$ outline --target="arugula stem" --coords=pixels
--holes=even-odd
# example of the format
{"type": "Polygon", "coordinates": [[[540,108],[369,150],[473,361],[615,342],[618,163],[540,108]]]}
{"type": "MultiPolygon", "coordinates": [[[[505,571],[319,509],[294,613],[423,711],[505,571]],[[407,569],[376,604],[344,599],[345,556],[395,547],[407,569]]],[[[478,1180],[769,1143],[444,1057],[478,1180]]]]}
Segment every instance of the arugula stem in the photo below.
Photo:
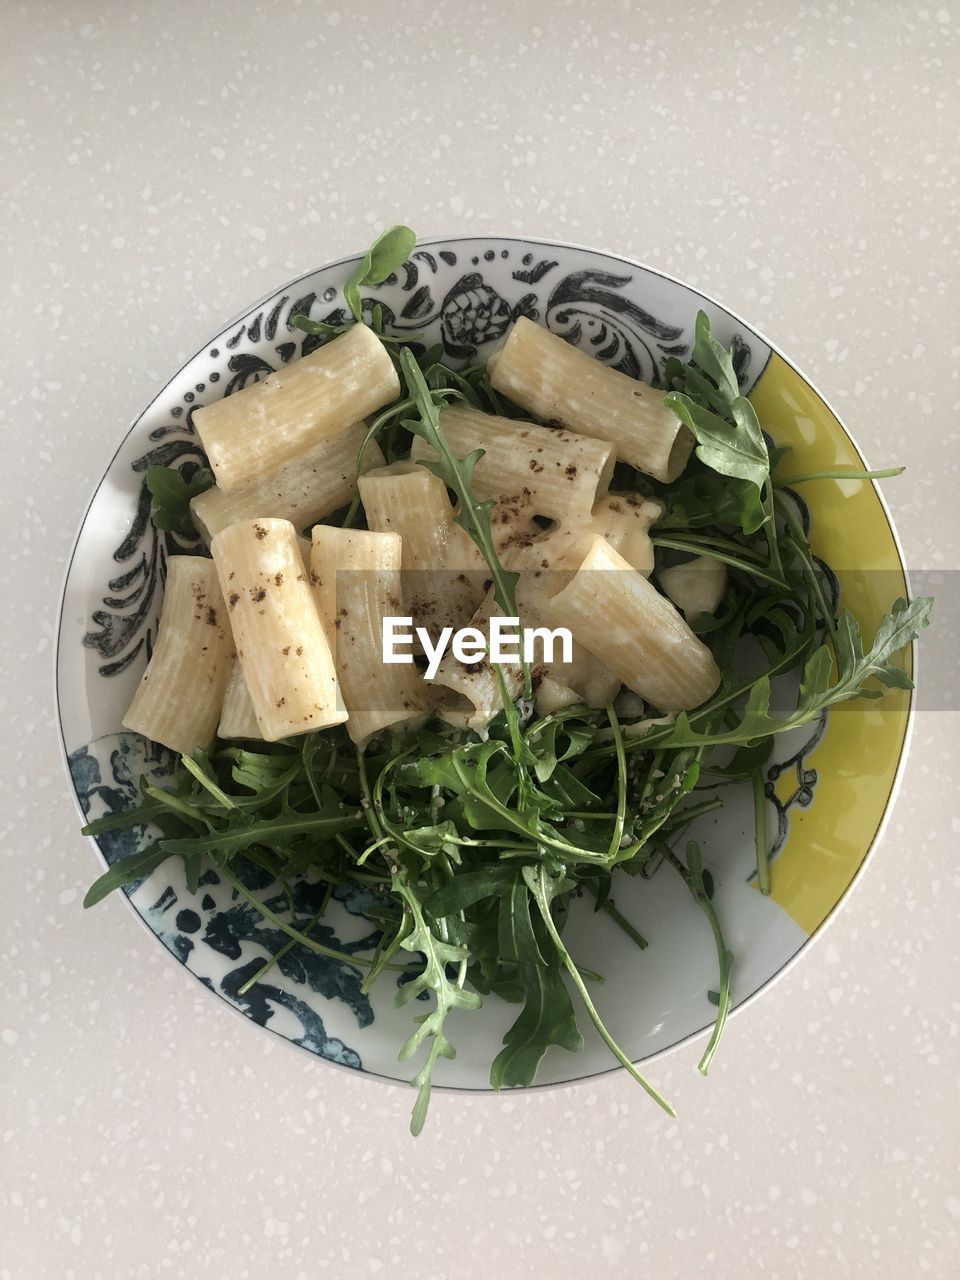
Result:
{"type": "Polygon", "coordinates": [[[599,909],[605,912],[627,934],[640,950],[645,950],[649,944],[639,932],[622,914],[616,907],[612,899],[607,899],[600,904],[598,890],[588,883],[587,887],[599,904],[599,909]]]}
{"type": "Polygon", "coordinates": [[[716,946],[720,973],[720,985],[718,1006],[712,1034],[697,1069],[706,1076],[720,1041],[731,1005],[730,979],[733,957],[727,948],[717,914],[703,884],[699,847],[692,841],[687,845],[688,867],[684,866],[668,846],[663,845],[661,850],[666,860],[678,873],[691,891],[695,900],[708,919],[716,946]]]}
{"type": "Polygon", "coordinates": [[[684,827],[696,819],[723,806],[723,800],[719,797],[713,797],[683,809],[669,816],[660,829],[665,833],[675,833],[678,828],[684,827]]]}
{"type": "Polygon", "coordinates": [[[801,566],[814,594],[817,607],[826,626],[831,640],[836,627],[836,617],[823,592],[822,584],[810,551],[809,545],[801,523],[789,501],[783,494],[777,493],[774,499],[792,535],[795,548],[800,557],[801,566]]]}
{"type": "MultiPolygon", "coordinates": [[[[244,995],[272,969],[294,946],[298,945],[297,940],[290,938],[277,952],[238,989],[238,996],[244,995]]],[[[320,907],[308,923],[305,930],[308,934],[323,915],[332,889],[332,884],[328,882],[326,893],[320,907]]]]}
{"type": "Polygon", "coordinates": [[[617,766],[617,809],[607,857],[612,862],[620,850],[625,824],[627,780],[627,765],[622,732],[612,703],[608,703],[605,708],[608,721],[613,734],[617,766]]]}
{"type": "Polygon", "coordinates": [[[877,470],[869,470],[857,468],[842,468],[828,469],[790,476],[773,480],[777,488],[787,488],[803,483],[819,480],[869,480],[891,478],[903,474],[906,469],[905,465],[877,470]]]}
{"type": "Polygon", "coordinates": [[[578,991],[589,1016],[601,1038],[620,1063],[669,1116],[676,1118],[676,1111],[638,1070],[609,1033],[591,999],[581,974],[562,941],[549,907],[549,889],[547,883],[547,871],[542,863],[537,873],[539,891],[536,900],[541,916],[559,956],[578,991]]]}
{"type": "Polygon", "coordinates": [[[771,894],[771,877],[768,847],[767,820],[767,800],[765,791],[763,770],[759,769],[752,775],[752,785],[754,805],[755,833],[758,888],[763,895],[771,894]]]}
{"type": "Polygon", "coordinates": [[[201,810],[167,791],[148,784],[143,787],[144,794],[153,799],[159,801],[165,806],[179,813],[192,821],[196,822],[209,829],[211,824],[207,815],[201,810]]]}
{"type": "MultiPolygon", "coordinates": [[[[317,954],[360,968],[368,968],[373,964],[370,960],[317,943],[306,934],[287,923],[255,896],[227,866],[218,863],[218,870],[242,897],[253,906],[267,919],[294,941],[299,943],[317,954]]],[[[415,965],[387,965],[383,967],[402,972],[416,971],[419,967],[415,965]]]]}
{"type": "MultiPolygon", "coordinates": [[[[711,546],[738,556],[753,560],[762,566],[765,558],[762,553],[735,539],[718,533],[711,534],[700,531],[685,533],[683,529],[673,530],[668,526],[664,529],[665,535],[678,543],[682,542],[683,546],[673,548],[680,550],[702,551],[704,547],[711,546]]],[[[654,540],[661,536],[656,530],[650,535],[654,540]]]]}
{"type": "Polygon", "coordinates": [[[773,572],[760,565],[711,545],[690,542],[681,538],[659,535],[651,538],[654,546],[683,551],[695,551],[699,554],[719,561],[752,576],[767,582],[786,593],[789,588],[782,575],[782,568],[779,563],[779,552],[773,572]]]}

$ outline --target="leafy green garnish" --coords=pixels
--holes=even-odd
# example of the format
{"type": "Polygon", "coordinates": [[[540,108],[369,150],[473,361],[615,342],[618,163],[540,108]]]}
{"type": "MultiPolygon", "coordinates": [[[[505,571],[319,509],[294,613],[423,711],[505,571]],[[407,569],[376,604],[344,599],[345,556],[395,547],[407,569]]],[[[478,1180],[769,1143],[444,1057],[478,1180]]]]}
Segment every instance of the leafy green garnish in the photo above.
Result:
{"type": "Polygon", "coordinates": [[[417,1019],[418,1025],[401,1049],[399,1055],[401,1062],[414,1055],[426,1040],[430,1042],[427,1058],[412,1082],[420,1089],[412,1112],[410,1128],[415,1137],[422,1130],[429,1103],[433,1070],[438,1058],[453,1058],[456,1052],[444,1031],[447,1016],[454,1009],[477,1009],[481,1004],[480,996],[464,987],[468,956],[467,947],[443,941],[426,922],[416,885],[409,882],[403,872],[397,871],[392,886],[409,916],[410,926],[404,936],[403,945],[406,950],[421,953],[424,958],[423,968],[410,983],[400,989],[398,1002],[406,1004],[422,992],[431,993],[436,1001],[434,1007],[425,1017],[417,1019]],[[448,977],[447,966],[456,966],[457,977],[448,977]]]}
{"type": "Polygon", "coordinates": [[[675,359],[668,361],[666,371],[667,386],[678,385],[678,390],[669,391],[663,401],[690,430],[696,441],[696,455],[710,470],[737,483],[726,485],[726,500],[736,507],[738,522],[743,533],[753,534],[772,518],[769,497],[764,501],[765,490],[769,490],[771,462],[763,433],[752,405],[740,393],[731,355],[712,337],[708,316],[701,310],[696,320],[694,345],[691,364],[685,366],[675,359]]]}
{"type": "Polygon", "coordinates": [[[416,360],[408,348],[400,352],[400,360],[409,395],[418,410],[419,418],[405,420],[404,425],[414,434],[423,438],[439,455],[435,460],[420,460],[419,464],[439,477],[456,495],[461,506],[454,519],[469,535],[479,549],[490,571],[497,604],[510,616],[516,616],[515,587],[519,574],[504,571],[494,545],[489,515],[495,504],[491,499],[478,501],[472,490],[472,473],[477,462],[483,455],[483,450],[476,450],[462,459],[456,456],[448,445],[440,427],[439,410],[416,360]]]}
{"type": "Polygon", "coordinates": [[[665,397],[665,402],[689,428],[697,441],[696,456],[718,474],[749,482],[739,506],[742,532],[753,533],[762,526],[766,518],[761,499],[763,488],[769,477],[769,457],[756,415],[749,401],[740,397],[730,403],[729,419],[697,404],[684,393],[672,392],[665,397]]]}
{"type": "Polygon", "coordinates": [[[356,321],[361,321],[362,307],[360,288],[365,284],[381,284],[408,259],[416,244],[416,235],[409,227],[397,225],[384,231],[373,243],[352,273],[344,287],[344,298],[356,321]]]}
{"type": "Polygon", "coordinates": [[[681,712],[672,726],[658,740],[658,746],[712,746],[759,743],[771,736],[814,722],[832,705],[855,698],[879,698],[882,691],[869,685],[871,678],[890,688],[913,689],[913,683],[904,670],[893,662],[895,655],[912,643],[929,623],[933,600],[922,596],[909,604],[900,598],[881,621],[870,649],[864,653],[859,625],[847,609],[840,613],[834,637],[838,677],[831,682],[832,652],[828,643],[815,648],[804,664],[795,710],[782,717],[770,714],[771,682],[769,675],[759,676],[750,687],[746,707],[731,726],[722,725],[714,729],[697,730],[689,713],[681,712]]]}
{"type": "Polygon", "coordinates": [[[527,961],[518,964],[518,976],[522,991],[523,1009],[504,1037],[504,1046],[492,1063],[489,1082],[496,1089],[532,1084],[544,1055],[552,1045],[573,1052],[581,1051],[583,1043],[572,1001],[563,981],[562,967],[557,960],[550,964],[527,961]]]}
{"type": "Polygon", "coordinates": [[[197,468],[189,479],[185,479],[183,472],[176,468],[164,466],[151,466],[146,470],[145,481],[151,496],[151,517],[157,529],[174,533],[182,537],[196,537],[197,533],[190,510],[190,501],[213,486],[215,482],[212,471],[205,467],[197,468]]]}

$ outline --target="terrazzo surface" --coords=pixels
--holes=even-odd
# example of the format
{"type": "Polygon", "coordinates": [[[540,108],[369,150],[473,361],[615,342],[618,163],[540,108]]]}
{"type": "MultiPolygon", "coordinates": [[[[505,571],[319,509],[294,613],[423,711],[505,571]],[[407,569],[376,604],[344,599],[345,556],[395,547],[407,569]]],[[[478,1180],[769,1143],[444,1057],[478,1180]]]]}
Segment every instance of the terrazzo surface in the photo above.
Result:
{"type": "Polygon", "coordinates": [[[925,654],[926,687],[902,792],[880,853],[826,937],[731,1028],[708,1082],[696,1074],[696,1044],[661,1060],[655,1076],[681,1118],[662,1116],[625,1075],[524,1096],[437,1096],[421,1139],[407,1136],[408,1091],[331,1069],[253,1027],[200,989],[117,899],[84,914],[80,900],[98,865],[78,832],[55,733],[51,670],[55,613],[67,554],[89,495],[128,422],[211,331],[283,280],[366,243],[381,225],[403,219],[424,233],[519,233],[572,240],[633,255],[711,292],[773,337],[836,405],[874,465],[908,462],[908,473],[884,486],[910,563],[951,606],[958,549],[957,137],[960,7],[933,3],[475,3],[96,3],[0,4],[3,204],[2,521],[4,799],[0,1030],[0,1278],[344,1276],[553,1277],[906,1278],[960,1275],[960,1001],[957,996],[960,812],[955,776],[960,720],[947,707],[954,663],[948,623],[925,654]]]}

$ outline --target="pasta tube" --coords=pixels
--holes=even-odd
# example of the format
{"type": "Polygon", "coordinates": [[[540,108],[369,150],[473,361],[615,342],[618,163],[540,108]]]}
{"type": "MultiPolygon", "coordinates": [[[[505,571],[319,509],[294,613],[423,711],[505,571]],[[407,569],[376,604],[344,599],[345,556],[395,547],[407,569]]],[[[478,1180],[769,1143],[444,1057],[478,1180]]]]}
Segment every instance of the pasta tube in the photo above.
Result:
{"type": "MultiPolygon", "coordinates": [[[[448,691],[439,711],[440,718],[451,724],[481,732],[502,708],[503,704],[495,667],[487,657],[481,657],[467,664],[460,661],[450,652],[442,661],[432,684],[448,691]]],[[[490,590],[469,623],[489,640],[491,618],[502,614],[495,601],[490,590]]],[[[509,698],[514,701],[523,689],[522,667],[504,663],[499,666],[509,698]]]]}
{"type": "Polygon", "coordinates": [[[168,559],[165,589],[157,643],[123,722],[123,726],[184,755],[198,748],[207,748],[213,742],[234,654],[234,644],[214,565],[204,557],[178,555],[168,559]]]}
{"type": "MultiPolygon", "coordinates": [[[[554,645],[551,656],[542,651],[530,666],[536,705],[542,714],[577,701],[598,708],[614,698],[622,681],[574,638],[567,661],[554,645]]],[[[483,655],[472,662],[459,662],[451,651],[442,661],[433,683],[450,691],[441,707],[440,717],[453,724],[480,732],[503,707],[502,696],[494,665],[483,655]]],[[[524,548],[506,562],[510,568],[520,571],[516,586],[517,613],[523,627],[550,629],[549,603],[553,595],[574,575],[572,570],[552,568],[544,553],[549,543],[545,541],[524,548]]],[[[469,623],[489,640],[491,618],[502,616],[491,589],[469,623]]],[[[504,662],[499,666],[509,698],[516,699],[522,691],[522,667],[504,662]]]]}
{"type": "Polygon", "coordinates": [[[708,556],[700,556],[693,559],[659,571],[657,576],[663,591],[684,614],[687,619],[694,619],[702,613],[714,614],[726,591],[727,577],[726,565],[708,556]]]}
{"type": "MultiPolygon", "coordinates": [[[[554,627],[550,609],[553,596],[572,579],[574,569],[569,565],[570,550],[561,528],[515,554],[508,562],[511,568],[520,571],[515,591],[518,611],[523,625],[535,627],[554,627]]],[[[602,661],[578,642],[575,633],[569,662],[559,657],[533,665],[532,674],[538,705],[547,705],[571,694],[567,701],[581,701],[592,707],[602,706],[615,696],[622,682],[602,661]]],[[[582,558],[582,549],[575,562],[582,558]]]]}
{"type": "MultiPolygon", "coordinates": [[[[215,485],[191,500],[191,511],[196,525],[207,542],[222,529],[240,520],[258,515],[289,520],[300,531],[347,504],[357,492],[357,457],[366,435],[366,425],[358,422],[333,438],[323,439],[286,461],[275,472],[259,476],[228,492],[215,485]]],[[[372,440],[364,451],[363,470],[383,465],[383,455],[372,440]]]]}
{"type": "Polygon", "coordinates": [[[603,364],[523,316],[517,320],[503,348],[489,362],[491,385],[523,408],[546,421],[613,444],[618,458],[660,481],[670,482],[682,472],[694,444],[691,433],[663,403],[663,393],[603,364]]]}
{"type": "MultiPolygon", "coordinates": [[[[598,439],[486,414],[469,407],[453,407],[440,412],[440,425],[449,446],[461,458],[480,448],[485,451],[473,470],[471,481],[476,495],[510,501],[524,496],[532,513],[558,520],[589,516],[597,496],[608,488],[615,460],[612,448],[598,439]]],[[[425,440],[415,436],[410,457],[415,460],[437,456],[425,440]]]]}
{"type": "Polygon", "coordinates": [[[459,628],[470,617],[484,595],[487,570],[479,551],[464,530],[454,523],[454,513],[443,481],[422,467],[406,461],[368,472],[357,482],[370,530],[400,534],[402,541],[402,568],[407,612],[413,617],[414,626],[426,627],[432,634],[448,624],[459,628]]]}
{"type": "Polygon", "coordinates": [[[226,687],[217,735],[222,739],[260,739],[261,735],[252,701],[244,679],[239,660],[235,659],[226,687]]]}
{"type": "Polygon", "coordinates": [[[237,648],[237,653],[262,735],[268,742],[343,722],[348,717],[340,699],[333,658],[318,612],[293,524],[284,520],[263,518],[240,521],[216,534],[211,546],[237,648]]]}
{"type": "Polygon", "coordinates": [[[285,463],[322,441],[332,439],[399,395],[399,379],[381,340],[367,327],[359,323],[314,352],[239,393],[197,410],[192,419],[220,488],[228,492],[280,468],[285,463]]]}
{"type": "Polygon", "coordinates": [[[627,687],[664,712],[674,712],[699,706],[717,690],[722,676],[709,650],[698,640],[671,603],[601,537],[595,536],[587,555],[567,585],[552,597],[549,610],[555,625],[568,626],[575,638],[598,657],[627,687]]]}
{"type": "Polygon", "coordinates": [[[423,682],[414,664],[386,664],[383,659],[383,617],[401,615],[401,537],[395,533],[371,532],[317,525],[312,532],[311,575],[321,616],[334,618],[333,648],[342,695],[349,714],[347,729],[352,741],[361,745],[381,729],[427,714],[423,682]]]}

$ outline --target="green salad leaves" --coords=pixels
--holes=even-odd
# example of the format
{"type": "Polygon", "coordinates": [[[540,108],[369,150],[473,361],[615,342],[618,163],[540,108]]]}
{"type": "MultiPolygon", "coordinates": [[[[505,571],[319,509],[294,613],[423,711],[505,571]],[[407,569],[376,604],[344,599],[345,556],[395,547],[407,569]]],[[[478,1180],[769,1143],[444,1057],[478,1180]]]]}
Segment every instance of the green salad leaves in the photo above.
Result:
{"type": "Polygon", "coordinates": [[[374,242],[349,278],[344,288],[344,297],[355,320],[360,321],[362,314],[360,288],[367,284],[380,284],[401,267],[413,251],[416,243],[416,235],[409,227],[396,225],[383,232],[374,242]]]}
{"type": "Polygon", "coordinates": [[[151,519],[158,530],[171,532],[185,538],[196,538],[196,530],[190,511],[190,501],[214,485],[214,475],[207,467],[195,469],[189,479],[177,468],[156,465],[148,468],[145,477],[146,484],[151,496],[151,519]]]}
{"type": "MultiPolygon", "coordinates": [[[[139,807],[90,822],[90,836],[130,827],[143,834],[144,848],[113,865],[88,892],[85,906],[146,875],[168,857],[181,857],[191,889],[211,862],[237,893],[297,945],[357,969],[365,986],[397,980],[397,1000],[421,1011],[399,1056],[417,1061],[412,1131],[423,1128],[436,1063],[455,1054],[457,1027],[487,998],[515,1004],[517,1016],[491,1058],[490,1081],[495,1088],[530,1085],[546,1052],[581,1050],[578,1005],[617,1059],[668,1112],[672,1109],[635,1067],[604,1023],[593,997],[603,977],[584,968],[565,940],[566,923],[576,898],[593,903],[599,928],[620,928],[641,953],[647,943],[614,902],[614,887],[660,863],[681,877],[715,939],[718,969],[713,1032],[700,1065],[707,1072],[732,1004],[732,963],[699,845],[686,837],[691,821],[722,804],[722,786],[743,781],[757,796],[757,885],[769,893],[770,873],[764,818],[764,772],[775,736],[816,721],[839,702],[912,686],[897,657],[930,621],[930,600],[896,601],[867,643],[852,613],[838,606],[832,576],[811,550],[801,506],[770,474],[781,452],[770,447],[752,406],[741,394],[731,353],[716,342],[701,312],[690,361],[669,360],[664,367],[665,400],[695,437],[695,456],[681,480],[661,486],[634,474],[631,482],[665,504],[654,532],[658,570],[687,555],[709,556],[728,566],[728,591],[716,614],[689,620],[715,656],[724,680],[709,703],[664,723],[651,708],[629,716],[579,705],[536,716],[529,669],[518,704],[507,701],[484,738],[438,721],[379,737],[363,751],[355,750],[342,727],[275,744],[225,745],[185,760],[173,786],[162,789],[142,780],[139,807]],[[362,886],[380,939],[372,953],[328,945],[321,921],[331,896],[362,886]],[[293,886],[304,875],[327,886],[320,909],[307,919],[298,914],[293,886]],[[267,900],[249,886],[265,873],[278,887],[267,900]]],[[[437,455],[427,465],[458,497],[457,519],[481,551],[500,607],[514,616],[516,575],[504,569],[494,548],[489,503],[477,500],[470,480],[480,452],[459,459],[445,441],[438,411],[458,399],[501,414],[518,412],[493,392],[482,366],[456,370],[444,365],[442,348],[390,347],[403,383],[401,398],[369,425],[389,458],[404,457],[412,434],[425,438],[437,455]]],[[[189,535],[189,499],[209,484],[210,476],[152,468],[147,476],[156,527],[189,535]]],[[[378,239],[348,281],[344,297],[356,321],[363,313],[360,288],[382,282],[408,258],[416,242],[410,229],[395,226],[378,239]]],[[[300,327],[330,338],[337,331],[305,319],[300,327]]],[[[267,957],[249,987],[277,961],[267,957]]]]}

